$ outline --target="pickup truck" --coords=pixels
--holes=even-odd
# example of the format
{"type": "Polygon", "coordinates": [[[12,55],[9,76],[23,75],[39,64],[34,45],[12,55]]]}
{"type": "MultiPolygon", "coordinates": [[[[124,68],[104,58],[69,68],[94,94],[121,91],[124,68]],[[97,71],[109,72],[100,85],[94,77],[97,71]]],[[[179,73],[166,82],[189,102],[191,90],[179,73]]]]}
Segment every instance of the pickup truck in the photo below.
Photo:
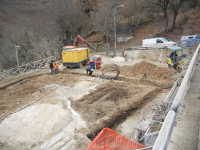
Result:
{"type": "Polygon", "coordinates": [[[177,44],[177,43],[167,39],[167,38],[162,37],[158,37],[156,38],[144,39],[142,42],[142,47],[155,48],[166,48],[170,47],[178,45],[177,44]]]}

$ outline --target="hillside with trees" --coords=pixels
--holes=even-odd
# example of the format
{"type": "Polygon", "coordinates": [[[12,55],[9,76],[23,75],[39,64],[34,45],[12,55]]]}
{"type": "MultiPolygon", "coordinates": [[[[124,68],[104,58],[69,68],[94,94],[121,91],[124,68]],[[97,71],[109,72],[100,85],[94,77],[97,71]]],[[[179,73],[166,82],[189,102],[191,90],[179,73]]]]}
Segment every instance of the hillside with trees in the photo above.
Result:
{"type": "Polygon", "coordinates": [[[27,0],[0,0],[0,55],[0,69],[13,67],[16,66],[16,45],[19,45],[19,57],[21,64],[49,56],[56,55],[64,44],[70,44],[74,37],[79,34],[85,37],[89,37],[95,34],[100,34],[107,38],[112,48],[113,34],[114,30],[113,25],[114,12],[117,17],[117,28],[118,32],[129,33],[134,34],[140,27],[144,28],[147,24],[160,23],[156,28],[164,34],[169,34],[175,32],[184,33],[184,26],[187,26],[187,29],[191,28],[195,29],[185,33],[189,34],[194,32],[196,33],[200,33],[200,31],[194,27],[191,27],[191,21],[195,24],[195,20],[198,20],[199,16],[199,8],[200,4],[199,0],[27,0]],[[119,4],[124,6],[122,8],[118,8],[119,4]]]}

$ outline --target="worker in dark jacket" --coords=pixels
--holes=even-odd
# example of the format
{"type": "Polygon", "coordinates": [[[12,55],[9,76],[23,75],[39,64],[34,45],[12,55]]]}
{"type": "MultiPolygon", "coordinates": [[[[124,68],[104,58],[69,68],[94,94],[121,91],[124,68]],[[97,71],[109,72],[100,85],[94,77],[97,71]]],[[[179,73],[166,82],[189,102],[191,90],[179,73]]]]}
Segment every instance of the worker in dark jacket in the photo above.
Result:
{"type": "Polygon", "coordinates": [[[95,69],[93,63],[92,62],[88,62],[87,65],[86,71],[87,75],[90,75],[90,77],[93,73],[95,69]]]}
{"type": "Polygon", "coordinates": [[[175,66],[177,63],[177,59],[178,55],[177,55],[176,51],[174,51],[169,55],[171,56],[169,56],[175,66]]]}
{"type": "Polygon", "coordinates": [[[52,59],[51,62],[50,61],[49,66],[51,73],[53,73],[54,67],[54,63],[52,59]]]}

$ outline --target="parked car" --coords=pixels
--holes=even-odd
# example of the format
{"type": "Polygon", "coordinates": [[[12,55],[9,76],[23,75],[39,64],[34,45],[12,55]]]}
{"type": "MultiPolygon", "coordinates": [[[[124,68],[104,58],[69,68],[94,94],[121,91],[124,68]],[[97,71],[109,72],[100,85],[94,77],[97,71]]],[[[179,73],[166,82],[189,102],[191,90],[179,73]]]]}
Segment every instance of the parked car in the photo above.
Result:
{"type": "Polygon", "coordinates": [[[175,43],[177,42],[174,42],[170,40],[166,39],[168,38],[161,37],[157,37],[157,38],[144,39],[142,43],[143,48],[144,47],[155,48],[162,48],[174,46],[178,45],[175,43]]]}
{"type": "Polygon", "coordinates": [[[195,45],[200,43],[200,36],[198,35],[189,35],[187,36],[182,36],[180,42],[181,40],[181,44],[187,47],[193,47],[195,45]]]}

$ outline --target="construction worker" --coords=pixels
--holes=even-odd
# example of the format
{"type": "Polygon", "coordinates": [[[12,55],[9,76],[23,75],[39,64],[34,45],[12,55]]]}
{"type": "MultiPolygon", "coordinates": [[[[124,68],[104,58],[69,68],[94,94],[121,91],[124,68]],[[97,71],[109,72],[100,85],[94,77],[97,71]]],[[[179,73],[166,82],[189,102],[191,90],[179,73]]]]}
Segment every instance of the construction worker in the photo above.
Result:
{"type": "Polygon", "coordinates": [[[87,75],[90,75],[90,77],[93,73],[95,69],[94,65],[95,67],[95,64],[94,63],[90,61],[90,62],[87,63],[86,71],[87,75]]]}
{"type": "Polygon", "coordinates": [[[173,67],[175,70],[180,71],[180,68],[178,62],[178,56],[176,52],[177,51],[173,51],[170,55],[168,60],[167,61],[169,67],[173,67]]]}
{"type": "Polygon", "coordinates": [[[51,74],[56,73],[58,73],[59,69],[59,64],[55,62],[52,60],[51,61],[49,64],[50,70],[51,70],[51,74]]]}
{"type": "Polygon", "coordinates": [[[59,71],[59,64],[57,63],[53,63],[53,67],[54,73],[58,73],[59,71]]]}
{"type": "Polygon", "coordinates": [[[171,56],[169,56],[175,66],[177,63],[177,59],[178,55],[177,55],[176,51],[174,51],[169,55],[171,56]]]}
{"type": "Polygon", "coordinates": [[[49,64],[49,67],[52,74],[53,72],[53,67],[54,69],[53,60],[51,60],[49,64]]]}

